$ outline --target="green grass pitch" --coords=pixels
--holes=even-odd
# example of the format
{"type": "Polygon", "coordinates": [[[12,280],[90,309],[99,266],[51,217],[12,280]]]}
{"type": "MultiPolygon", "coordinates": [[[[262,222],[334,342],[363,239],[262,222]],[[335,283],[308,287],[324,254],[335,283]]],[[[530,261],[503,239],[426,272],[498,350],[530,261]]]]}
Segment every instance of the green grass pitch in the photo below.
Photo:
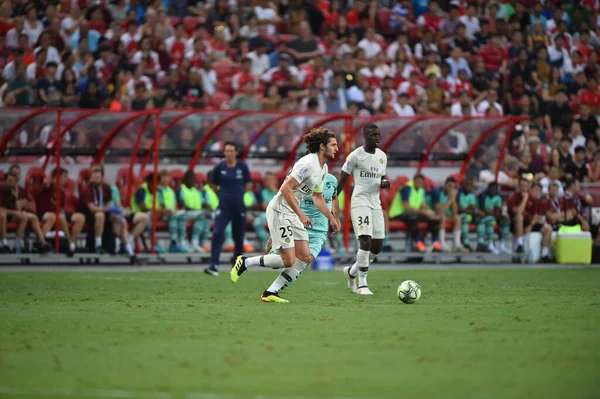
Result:
{"type": "Polygon", "coordinates": [[[370,399],[405,398],[599,398],[600,379],[600,269],[546,270],[417,270],[373,271],[368,276],[375,297],[361,297],[348,293],[342,272],[307,272],[282,295],[293,302],[286,305],[261,303],[258,298],[275,276],[274,272],[249,271],[233,286],[225,274],[215,279],[198,272],[154,272],[0,273],[0,398],[131,398],[240,399],[345,398],[370,399]],[[395,296],[397,284],[410,278],[422,285],[422,299],[415,305],[404,305],[395,296]]]}

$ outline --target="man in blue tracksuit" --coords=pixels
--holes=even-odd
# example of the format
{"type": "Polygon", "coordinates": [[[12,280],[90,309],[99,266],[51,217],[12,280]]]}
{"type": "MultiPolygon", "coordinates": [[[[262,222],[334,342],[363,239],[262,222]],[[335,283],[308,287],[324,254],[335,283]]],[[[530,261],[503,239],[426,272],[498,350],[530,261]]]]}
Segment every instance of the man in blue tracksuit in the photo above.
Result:
{"type": "Polygon", "coordinates": [[[210,176],[210,184],[219,197],[219,206],[215,213],[211,251],[211,262],[209,267],[205,269],[206,273],[214,276],[218,276],[218,267],[220,255],[224,241],[224,233],[228,223],[232,222],[232,233],[235,245],[234,259],[243,254],[243,248],[246,225],[246,207],[244,201],[244,193],[251,190],[251,178],[249,170],[246,164],[237,160],[237,145],[232,142],[225,142],[224,147],[224,160],[215,166],[210,176]]]}

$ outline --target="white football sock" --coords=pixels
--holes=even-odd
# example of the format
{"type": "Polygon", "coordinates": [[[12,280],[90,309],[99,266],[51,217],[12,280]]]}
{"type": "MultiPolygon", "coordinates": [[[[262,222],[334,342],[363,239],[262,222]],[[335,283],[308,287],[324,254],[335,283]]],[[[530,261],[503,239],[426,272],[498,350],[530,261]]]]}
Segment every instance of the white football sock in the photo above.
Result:
{"type": "Polygon", "coordinates": [[[544,257],[548,256],[549,254],[549,248],[547,247],[543,247],[541,251],[541,256],[544,257]]]}
{"type": "Polygon", "coordinates": [[[518,238],[517,239],[517,243],[518,247],[520,244],[522,247],[523,243],[523,239],[524,238],[520,237],[518,238]]]}
{"type": "Polygon", "coordinates": [[[126,251],[130,257],[133,256],[134,256],[134,252],[132,247],[131,244],[127,243],[125,246],[126,251]]]}
{"type": "MultiPolygon", "coordinates": [[[[358,264],[357,266],[358,258],[358,252],[357,255],[357,262],[354,263],[350,269],[349,273],[351,277],[355,278],[358,272],[358,264]]],[[[376,258],[377,254],[376,254],[369,252],[369,264],[372,263],[375,258],[376,258]]]]}
{"type": "Polygon", "coordinates": [[[116,244],[115,244],[116,246],[115,247],[117,252],[119,252],[121,247],[121,240],[118,236],[116,239],[116,244]]]}
{"type": "Polygon", "coordinates": [[[2,245],[4,246],[8,246],[8,240],[5,238],[3,238],[2,241],[2,245]]]}
{"type": "Polygon", "coordinates": [[[252,266],[256,266],[265,267],[276,269],[280,269],[285,267],[282,259],[280,255],[276,254],[269,254],[247,258],[245,262],[246,269],[252,266]]]}
{"type": "Polygon", "coordinates": [[[72,243],[69,243],[69,247],[72,252],[74,252],[76,249],[76,244],[74,242],[70,242],[72,243]]]}
{"type": "Polygon", "coordinates": [[[95,247],[97,248],[102,246],[102,237],[96,236],[95,239],[95,247]]]}
{"type": "Polygon", "coordinates": [[[439,230],[439,240],[442,246],[445,247],[446,245],[446,232],[444,227],[441,227],[439,230]]]}
{"type": "Polygon", "coordinates": [[[356,262],[358,273],[359,282],[358,284],[359,288],[367,286],[367,278],[369,262],[369,252],[359,249],[357,255],[357,262],[356,262]]]}
{"type": "Polygon", "coordinates": [[[276,293],[293,283],[306,268],[309,264],[301,261],[297,258],[295,262],[290,268],[286,268],[281,270],[280,274],[266,291],[276,293]]]}
{"type": "Polygon", "coordinates": [[[454,245],[456,248],[460,248],[462,247],[461,236],[461,231],[459,230],[453,232],[453,237],[454,245]]]}

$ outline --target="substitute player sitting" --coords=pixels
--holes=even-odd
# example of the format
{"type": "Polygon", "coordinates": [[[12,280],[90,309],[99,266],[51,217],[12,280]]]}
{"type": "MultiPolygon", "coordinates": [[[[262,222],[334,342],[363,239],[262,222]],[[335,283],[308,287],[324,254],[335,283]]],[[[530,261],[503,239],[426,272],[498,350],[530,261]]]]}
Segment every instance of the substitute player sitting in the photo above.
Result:
{"type": "Polygon", "coordinates": [[[510,231],[510,226],[507,216],[502,214],[503,200],[499,192],[499,187],[497,182],[491,182],[488,186],[487,190],[480,194],[479,199],[479,219],[477,225],[477,238],[478,242],[477,249],[478,252],[484,252],[488,251],[495,254],[503,253],[506,254],[512,254],[512,251],[505,247],[510,231]],[[498,250],[494,244],[496,224],[500,226],[500,247],[498,250]],[[486,248],[486,241],[488,244],[486,248]]]}
{"type": "Polygon", "coordinates": [[[442,246],[442,250],[448,250],[445,237],[445,226],[448,221],[452,222],[453,228],[453,250],[458,251],[464,251],[461,241],[461,219],[458,213],[457,194],[457,180],[453,177],[448,177],[442,187],[435,188],[431,193],[432,204],[435,210],[440,217],[439,240],[442,246]]]}
{"type": "Polygon", "coordinates": [[[342,169],[338,190],[338,194],[342,192],[348,179],[352,174],[355,184],[351,199],[351,217],[354,231],[360,242],[356,263],[351,267],[345,267],[344,271],[350,291],[362,295],[374,295],[368,287],[367,278],[369,265],[382,249],[385,236],[385,223],[380,198],[380,190],[390,188],[390,183],[386,178],[387,155],[378,148],[381,134],[379,128],[373,124],[369,124],[363,129],[364,145],[358,148],[348,155],[342,169]],[[356,278],[358,274],[358,290],[356,286],[356,278]]]}
{"type": "MultiPolygon", "coordinates": [[[[316,207],[312,198],[307,197],[302,202],[300,207],[303,212],[312,220],[313,224],[312,228],[307,228],[309,249],[313,259],[317,257],[328,239],[329,223],[327,217],[320,212],[316,207]]],[[[336,177],[329,173],[326,178],[322,193],[328,208],[339,221],[339,206],[337,198],[337,191],[338,183],[336,177]]],[[[274,295],[278,296],[279,292],[295,281],[288,273],[288,269],[282,269],[280,274],[267,290],[263,293],[262,297],[267,298],[274,295]]],[[[272,240],[270,237],[267,244],[267,252],[271,252],[279,254],[279,250],[271,250],[272,240]]],[[[280,297],[281,302],[289,302],[280,297]]]]}
{"type": "MultiPolygon", "coordinates": [[[[312,195],[315,207],[326,216],[334,232],[339,231],[339,222],[328,208],[322,193],[328,171],[327,162],[335,158],[338,149],[335,134],[327,129],[320,127],[311,130],[304,138],[304,142],[309,152],[296,163],[286,178],[278,193],[269,204],[266,212],[268,225],[271,235],[273,248],[280,250],[280,255],[270,254],[248,258],[239,255],[230,273],[231,281],[235,283],[248,267],[255,266],[268,267],[276,269],[287,268],[286,273],[293,282],[312,260],[312,256],[309,249],[307,228],[313,226],[313,221],[300,209],[300,204],[307,196],[312,195]]],[[[266,296],[261,296],[261,300],[265,302],[285,302],[276,293],[266,296]]]]}
{"type": "Polygon", "coordinates": [[[193,171],[189,170],[184,175],[183,181],[177,194],[177,201],[180,209],[176,214],[178,230],[178,241],[180,246],[190,252],[205,253],[204,249],[200,245],[200,236],[205,228],[205,224],[209,224],[211,220],[206,218],[206,209],[209,204],[203,204],[202,198],[202,194],[197,187],[197,180],[193,171]],[[193,221],[191,242],[187,241],[187,221],[193,221]]]}

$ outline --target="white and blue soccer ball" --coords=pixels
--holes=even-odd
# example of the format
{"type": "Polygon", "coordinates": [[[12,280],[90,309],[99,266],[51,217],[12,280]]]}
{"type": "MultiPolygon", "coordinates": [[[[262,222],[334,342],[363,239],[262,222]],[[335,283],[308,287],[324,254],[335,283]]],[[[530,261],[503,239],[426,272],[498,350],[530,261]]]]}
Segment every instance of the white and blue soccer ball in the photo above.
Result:
{"type": "Polygon", "coordinates": [[[399,299],[403,302],[407,304],[412,304],[416,302],[420,299],[421,295],[421,290],[419,285],[415,282],[411,280],[406,280],[399,285],[397,291],[397,295],[399,299]]]}

